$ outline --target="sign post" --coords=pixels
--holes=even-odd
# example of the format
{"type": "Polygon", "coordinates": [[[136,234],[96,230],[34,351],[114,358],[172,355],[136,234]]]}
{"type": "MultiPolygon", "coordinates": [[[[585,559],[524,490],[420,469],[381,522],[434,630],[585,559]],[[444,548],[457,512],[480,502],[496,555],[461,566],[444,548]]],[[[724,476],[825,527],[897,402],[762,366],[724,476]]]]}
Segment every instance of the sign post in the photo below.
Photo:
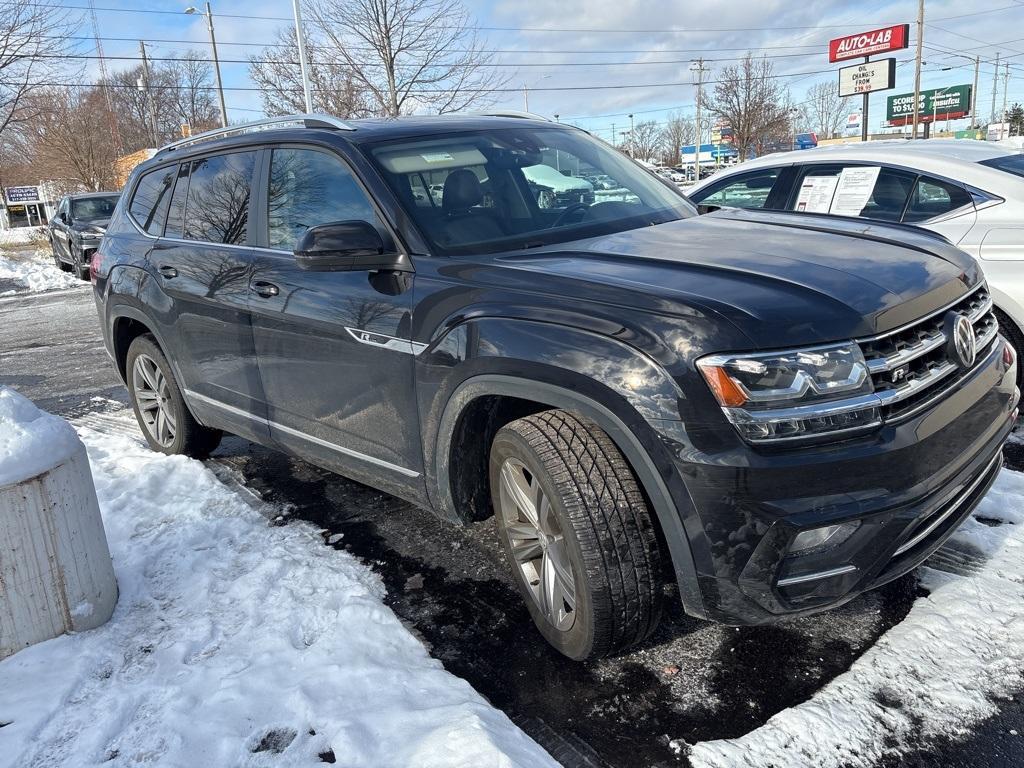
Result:
{"type": "MultiPolygon", "coordinates": [[[[868,70],[870,66],[870,55],[889,52],[907,48],[909,44],[909,24],[901,24],[846,36],[831,40],[829,44],[829,61],[833,63],[857,58],[863,56],[864,64],[860,67],[851,67],[840,70],[840,91],[842,96],[843,73],[847,70],[868,70]]],[[[863,94],[861,141],[868,141],[869,97],[872,91],[885,89],[880,87],[870,87],[866,89],[861,88],[854,91],[863,94]]],[[[884,87],[891,88],[895,85],[895,59],[888,59],[886,64],[890,69],[890,84],[884,87]]]]}

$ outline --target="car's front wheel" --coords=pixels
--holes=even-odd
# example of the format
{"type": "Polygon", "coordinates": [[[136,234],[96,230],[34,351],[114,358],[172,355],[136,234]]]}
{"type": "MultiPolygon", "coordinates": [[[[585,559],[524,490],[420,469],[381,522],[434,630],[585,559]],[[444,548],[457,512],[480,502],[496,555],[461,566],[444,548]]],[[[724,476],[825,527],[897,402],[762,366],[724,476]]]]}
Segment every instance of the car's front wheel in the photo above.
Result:
{"type": "Polygon", "coordinates": [[[55,242],[51,240],[51,251],[53,260],[56,267],[62,271],[68,271],[68,266],[63,262],[58,254],[55,242]]]}
{"type": "Polygon", "coordinates": [[[152,336],[142,335],[133,340],[129,348],[125,368],[129,393],[135,415],[148,443],[153,450],[167,454],[183,454],[198,458],[204,458],[219,445],[222,434],[219,430],[210,429],[198,423],[188,410],[168,361],[152,336]]]}
{"type": "Polygon", "coordinates": [[[593,422],[567,411],[551,410],[513,421],[499,430],[493,442],[490,457],[490,486],[499,532],[515,578],[535,624],[550,644],[568,657],[579,660],[611,654],[644,640],[657,625],[660,615],[661,571],[659,546],[649,509],[629,466],[608,435],[593,422]]]}

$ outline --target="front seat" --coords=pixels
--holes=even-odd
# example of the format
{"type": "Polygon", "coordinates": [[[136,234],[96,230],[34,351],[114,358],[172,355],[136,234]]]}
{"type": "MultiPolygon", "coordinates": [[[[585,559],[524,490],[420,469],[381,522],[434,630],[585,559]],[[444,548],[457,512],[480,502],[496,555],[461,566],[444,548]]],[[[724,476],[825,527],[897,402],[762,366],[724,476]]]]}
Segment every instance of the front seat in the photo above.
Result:
{"type": "Polygon", "coordinates": [[[898,176],[883,171],[878,177],[871,196],[871,201],[862,212],[861,216],[888,221],[899,221],[908,197],[910,180],[905,180],[898,176]]]}
{"type": "Polygon", "coordinates": [[[479,179],[473,171],[468,169],[457,169],[448,174],[444,182],[442,194],[442,211],[444,215],[443,238],[446,245],[459,245],[504,237],[505,233],[495,217],[488,211],[473,211],[472,208],[480,203],[483,198],[483,192],[479,179]]]}

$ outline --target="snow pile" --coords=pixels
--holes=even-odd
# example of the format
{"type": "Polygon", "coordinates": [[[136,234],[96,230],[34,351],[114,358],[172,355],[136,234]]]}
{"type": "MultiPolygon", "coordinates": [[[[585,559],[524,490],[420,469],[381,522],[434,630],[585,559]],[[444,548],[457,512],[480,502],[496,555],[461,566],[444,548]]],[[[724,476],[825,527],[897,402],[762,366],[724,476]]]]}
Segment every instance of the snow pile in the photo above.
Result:
{"type": "Polygon", "coordinates": [[[24,650],[0,663],[0,724],[0,767],[58,766],[314,766],[322,759],[348,766],[556,766],[552,759],[462,680],[446,672],[381,601],[383,586],[371,571],[349,555],[325,546],[314,528],[304,523],[273,527],[254,505],[219,482],[201,462],[156,454],[128,438],[83,430],[122,594],[112,621],[97,630],[59,638],[24,650]]]}
{"type": "Polygon", "coordinates": [[[73,428],[65,420],[39,410],[32,402],[8,387],[0,386],[0,486],[14,484],[46,472],[67,460],[79,447],[80,441],[73,428]]]}
{"type": "Polygon", "coordinates": [[[931,561],[944,569],[922,568],[922,581],[929,595],[916,601],[906,619],[891,629],[848,670],[803,704],[778,713],[763,726],[738,739],[703,742],[693,747],[690,755],[693,766],[743,766],[749,768],[788,765],[821,768],[876,765],[888,748],[898,752],[901,746],[923,738],[963,734],[969,726],[996,712],[999,700],[1021,687],[1020,669],[1024,668],[1024,524],[1024,474],[1004,470],[982,504],[931,561]]]}
{"type": "Polygon", "coordinates": [[[46,235],[45,227],[18,227],[0,231],[0,248],[7,248],[37,243],[45,239],[46,235]]]}
{"type": "Polygon", "coordinates": [[[25,252],[11,256],[0,253],[0,279],[12,280],[29,291],[34,292],[83,286],[87,284],[68,272],[64,272],[57,268],[52,259],[45,251],[40,250],[33,253],[25,252]]]}

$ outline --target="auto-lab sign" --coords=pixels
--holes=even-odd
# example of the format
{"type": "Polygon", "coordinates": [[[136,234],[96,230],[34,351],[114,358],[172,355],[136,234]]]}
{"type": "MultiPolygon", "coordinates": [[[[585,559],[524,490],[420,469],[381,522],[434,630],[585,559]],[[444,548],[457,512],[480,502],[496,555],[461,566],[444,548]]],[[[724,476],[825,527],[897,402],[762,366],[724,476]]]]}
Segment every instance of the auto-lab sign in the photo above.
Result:
{"type": "Polygon", "coordinates": [[[851,65],[839,69],[839,97],[846,97],[894,88],[896,77],[896,58],[888,58],[880,60],[851,65]]]}
{"type": "Polygon", "coordinates": [[[847,36],[831,40],[829,44],[829,62],[836,62],[904,49],[909,46],[909,24],[901,24],[847,36]]]}

